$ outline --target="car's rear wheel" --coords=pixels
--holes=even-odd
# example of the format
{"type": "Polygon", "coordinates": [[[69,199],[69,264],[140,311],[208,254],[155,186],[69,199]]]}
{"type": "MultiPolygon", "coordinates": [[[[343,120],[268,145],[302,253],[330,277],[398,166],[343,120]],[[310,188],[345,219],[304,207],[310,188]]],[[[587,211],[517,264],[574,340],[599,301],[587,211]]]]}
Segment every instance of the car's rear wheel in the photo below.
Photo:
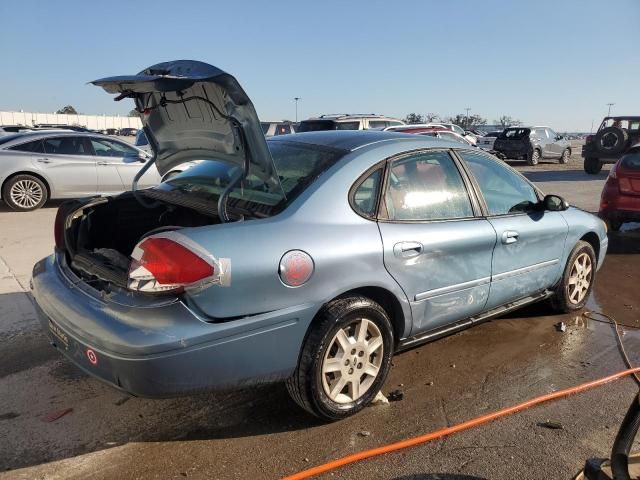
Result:
{"type": "Polygon", "coordinates": [[[552,299],[552,304],[557,311],[565,313],[578,310],[584,307],[593,287],[597,259],[593,247],[587,242],[579,240],[570,255],[564,270],[562,278],[556,290],[556,294],[552,299]]]}
{"type": "Polygon", "coordinates": [[[355,414],[371,402],[381,388],[389,371],[394,344],[393,329],[387,313],[381,306],[366,297],[358,296],[349,296],[332,301],[318,314],[305,341],[296,370],[287,382],[287,388],[294,401],[307,411],[325,420],[333,421],[355,414]]]}
{"type": "Polygon", "coordinates": [[[568,148],[564,150],[561,157],[560,156],[559,162],[562,164],[566,164],[570,161],[571,152],[568,148]]]}
{"type": "Polygon", "coordinates": [[[6,182],[2,192],[2,197],[6,204],[12,209],[18,211],[29,211],[37,209],[43,206],[46,202],[48,198],[48,193],[44,182],[35,176],[25,174],[23,175],[17,175],[6,182]]]}
{"type": "Polygon", "coordinates": [[[584,169],[586,173],[591,174],[598,174],[601,170],[603,165],[601,161],[597,158],[593,157],[587,157],[584,161],[584,169]]]}
{"type": "Polygon", "coordinates": [[[540,151],[536,148],[534,148],[529,154],[527,157],[527,164],[533,166],[538,165],[540,158],[540,151]]]}

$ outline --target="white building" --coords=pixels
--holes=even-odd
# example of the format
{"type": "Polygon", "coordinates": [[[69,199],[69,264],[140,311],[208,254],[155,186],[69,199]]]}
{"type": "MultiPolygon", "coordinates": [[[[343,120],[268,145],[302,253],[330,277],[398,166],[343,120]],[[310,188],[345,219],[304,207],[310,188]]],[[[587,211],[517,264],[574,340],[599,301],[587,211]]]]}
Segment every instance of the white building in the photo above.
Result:
{"type": "Polygon", "coordinates": [[[99,130],[111,128],[134,128],[139,129],[143,126],[139,117],[119,116],[93,115],[81,115],[27,112],[22,112],[0,111],[0,125],[19,125],[32,126],[36,124],[77,125],[90,129],[95,129],[99,130]]]}

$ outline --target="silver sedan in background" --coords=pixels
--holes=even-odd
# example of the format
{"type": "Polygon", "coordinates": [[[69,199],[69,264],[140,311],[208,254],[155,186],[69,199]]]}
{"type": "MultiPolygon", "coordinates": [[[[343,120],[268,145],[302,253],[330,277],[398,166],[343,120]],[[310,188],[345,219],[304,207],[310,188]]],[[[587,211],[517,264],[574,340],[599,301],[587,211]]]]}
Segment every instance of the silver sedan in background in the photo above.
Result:
{"type": "MultiPolygon", "coordinates": [[[[135,175],[152,156],[126,142],[97,134],[58,130],[54,131],[28,132],[0,137],[0,194],[3,201],[13,210],[26,211],[38,209],[51,199],[75,198],[88,196],[117,194],[130,189],[135,175]]],[[[158,185],[162,179],[154,165],[143,175],[138,185],[142,188],[158,185]]]]}

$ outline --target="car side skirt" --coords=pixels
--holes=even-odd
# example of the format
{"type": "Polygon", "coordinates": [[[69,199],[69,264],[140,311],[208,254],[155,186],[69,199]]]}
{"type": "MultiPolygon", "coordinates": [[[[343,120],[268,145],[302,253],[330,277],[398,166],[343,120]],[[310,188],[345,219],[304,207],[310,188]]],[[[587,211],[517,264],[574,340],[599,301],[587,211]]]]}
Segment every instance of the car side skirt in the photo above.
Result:
{"type": "Polygon", "coordinates": [[[555,293],[551,290],[545,290],[534,295],[528,296],[493,309],[487,311],[476,316],[469,318],[410,337],[401,339],[396,349],[396,352],[407,350],[417,346],[452,334],[472,326],[476,325],[525,306],[545,299],[550,297],[555,293]]]}

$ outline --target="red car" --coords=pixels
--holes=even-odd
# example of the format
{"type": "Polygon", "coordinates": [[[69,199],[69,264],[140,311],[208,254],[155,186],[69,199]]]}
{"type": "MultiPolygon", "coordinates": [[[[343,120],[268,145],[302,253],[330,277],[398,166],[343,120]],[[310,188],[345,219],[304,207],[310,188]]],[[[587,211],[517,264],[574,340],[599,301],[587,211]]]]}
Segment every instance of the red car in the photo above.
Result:
{"type": "Polygon", "coordinates": [[[635,145],[624,154],[611,169],[601,196],[599,216],[607,222],[610,229],[615,231],[619,230],[622,224],[628,222],[640,222],[640,143],[635,145]]]}

